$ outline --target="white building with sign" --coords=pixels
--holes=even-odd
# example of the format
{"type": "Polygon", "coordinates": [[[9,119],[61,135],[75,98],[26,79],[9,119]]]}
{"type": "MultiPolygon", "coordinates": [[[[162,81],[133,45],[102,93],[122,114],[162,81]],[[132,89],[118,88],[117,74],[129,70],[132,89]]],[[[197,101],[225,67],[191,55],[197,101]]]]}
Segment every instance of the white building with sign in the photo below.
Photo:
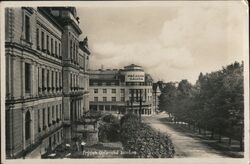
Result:
{"type": "Polygon", "coordinates": [[[100,111],[105,113],[124,114],[130,112],[136,114],[147,115],[151,115],[155,113],[153,106],[153,101],[152,86],[153,80],[149,74],[145,73],[142,67],[137,65],[132,64],[123,68],[125,69],[102,69],[90,71],[90,111],[100,111]]]}

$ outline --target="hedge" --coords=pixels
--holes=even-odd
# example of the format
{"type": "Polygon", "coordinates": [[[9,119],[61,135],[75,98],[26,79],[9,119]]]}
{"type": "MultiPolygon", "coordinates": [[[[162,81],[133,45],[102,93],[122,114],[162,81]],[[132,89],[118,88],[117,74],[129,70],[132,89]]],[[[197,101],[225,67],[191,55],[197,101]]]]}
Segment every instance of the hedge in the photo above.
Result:
{"type": "Polygon", "coordinates": [[[170,139],[166,136],[165,135],[155,131],[149,126],[144,123],[141,123],[136,115],[130,114],[124,116],[121,120],[121,140],[125,151],[129,151],[136,152],[137,156],[141,158],[170,158],[174,157],[174,147],[170,139]]]}

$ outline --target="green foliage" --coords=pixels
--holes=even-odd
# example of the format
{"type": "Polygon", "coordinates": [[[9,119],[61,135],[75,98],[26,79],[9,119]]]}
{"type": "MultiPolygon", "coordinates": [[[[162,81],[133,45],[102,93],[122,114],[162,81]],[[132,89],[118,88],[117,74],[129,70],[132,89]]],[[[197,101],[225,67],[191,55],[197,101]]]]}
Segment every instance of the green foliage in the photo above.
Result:
{"type": "Polygon", "coordinates": [[[159,108],[166,111],[172,115],[175,121],[180,121],[195,125],[201,128],[209,129],[214,132],[228,136],[242,141],[244,125],[244,104],[243,71],[243,63],[241,64],[236,62],[221,69],[221,70],[210,73],[203,75],[201,72],[195,85],[191,85],[187,80],[182,80],[176,88],[173,82],[167,83],[161,94],[159,108]]]}
{"type": "Polygon", "coordinates": [[[119,120],[114,116],[110,114],[103,117],[102,120],[103,121],[99,128],[98,136],[99,140],[99,141],[104,142],[114,142],[119,141],[120,131],[120,127],[119,120]]]}
{"type": "Polygon", "coordinates": [[[103,123],[104,122],[109,123],[115,122],[119,122],[119,121],[114,115],[110,114],[106,115],[102,118],[103,123]]]}
{"type": "Polygon", "coordinates": [[[121,140],[126,151],[132,151],[136,152],[138,157],[145,158],[172,158],[174,155],[174,148],[172,143],[170,139],[162,134],[158,133],[153,130],[147,125],[143,123],[140,123],[139,119],[136,115],[128,114],[130,115],[125,115],[121,120],[121,140]]]}

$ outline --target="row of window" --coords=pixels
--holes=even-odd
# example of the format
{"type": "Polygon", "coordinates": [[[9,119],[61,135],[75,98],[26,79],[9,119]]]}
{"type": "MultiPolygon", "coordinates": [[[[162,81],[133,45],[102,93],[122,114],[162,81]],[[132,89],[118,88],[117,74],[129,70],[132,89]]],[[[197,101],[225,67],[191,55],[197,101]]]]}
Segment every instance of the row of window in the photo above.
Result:
{"type": "MultiPolygon", "coordinates": [[[[48,92],[52,91],[53,92],[61,91],[62,89],[62,76],[61,71],[57,70],[57,71],[50,70],[46,70],[43,68],[39,68],[38,66],[38,92],[43,92],[47,90],[48,92]],[[41,83],[42,85],[42,86],[40,85],[41,83]],[[41,78],[40,76],[41,74],[41,78]]],[[[31,88],[32,80],[31,82],[32,77],[32,73],[31,64],[27,63],[25,63],[25,93],[29,93],[31,92],[31,88]]]]}
{"type": "MultiPolygon", "coordinates": [[[[111,97],[111,101],[114,102],[116,102],[116,100],[117,102],[116,97],[111,97]]],[[[107,100],[108,102],[107,97],[103,97],[102,100],[103,102],[107,102],[107,100]]],[[[125,97],[120,97],[120,101],[123,102],[125,101],[125,97]]],[[[99,102],[98,97],[94,97],[94,102],[98,102],[98,100],[99,102]]]]}
{"type": "MultiPolygon", "coordinates": [[[[51,108],[49,107],[48,106],[47,111],[45,108],[41,109],[38,109],[37,113],[37,117],[38,133],[42,131],[42,130],[46,130],[47,126],[49,127],[56,124],[60,122],[62,118],[62,108],[61,103],[60,105],[52,106],[51,108]],[[42,119],[42,123],[41,125],[41,121],[42,119]],[[47,119],[47,123],[46,121],[47,119]]],[[[31,135],[31,115],[30,111],[27,111],[25,115],[25,138],[26,140],[30,139],[31,135]]],[[[34,121],[33,123],[35,123],[34,121]]]]}
{"type": "Polygon", "coordinates": [[[119,82],[91,82],[90,85],[97,86],[118,86],[119,84],[119,82]]]}
{"type": "MultiPolygon", "coordinates": [[[[51,70],[43,68],[39,68],[38,66],[38,92],[45,92],[45,91],[54,93],[55,92],[62,91],[62,72],[59,70],[51,70]]],[[[25,63],[25,91],[26,93],[30,93],[31,91],[31,85],[32,73],[31,64],[27,63],[25,63]]],[[[80,76],[75,74],[70,74],[71,78],[70,79],[70,84],[71,88],[69,89],[73,90],[84,89],[83,87],[80,87],[80,81],[80,76]]],[[[112,89],[112,93],[116,93],[116,91],[112,89]]],[[[84,79],[81,80],[82,82],[84,79]]]]}
{"type": "MultiPolygon", "coordinates": [[[[107,89],[102,89],[102,93],[107,93],[107,89]]],[[[116,93],[116,89],[111,89],[111,93],[116,93]]],[[[125,89],[122,89],[120,90],[122,94],[123,93],[125,92],[125,89]]],[[[98,93],[98,89],[94,89],[94,93],[98,93]]]]}
{"type": "Polygon", "coordinates": [[[57,132],[53,134],[53,135],[49,137],[49,145],[48,146],[50,147],[46,148],[48,151],[51,150],[52,146],[54,146],[61,143],[63,136],[63,131],[61,130],[57,132]]]}
{"type": "MultiPolygon", "coordinates": [[[[129,94],[137,94],[135,95],[146,93],[151,93],[149,92],[153,90],[148,89],[142,90],[144,89],[129,89],[129,94]]],[[[107,93],[107,89],[102,89],[102,93],[107,93]]],[[[116,89],[111,89],[111,93],[116,93],[116,89]]],[[[125,89],[120,89],[120,93],[125,93],[125,89]]],[[[94,93],[98,93],[99,91],[99,89],[94,89],[94,93]]]]}
{"type": "Polygon", "coordinates": [[[63,59],[61,57],[61,41],[57,39],[57,38],[52,35],[48,33],[46,33],[42,30],[38,28],[37,28],[36,32],[37,46],[37,50],[40,50],[47,54],[55,57],[59,59],[63,59]]]}
{"type": "Polygon", "coordinates": [[[70,54],[71,62],[78,65],[79,64],[78,53],[78,46],[76,38],[75,41],[71,40],[70,41],[70,54]]]}
{"type": "Polygon", "coordinates": [[[42,130],[46,130],[46,128],[51,126],[55,124],[60,122],[62,118],[62,106],[61,104],[59,105],[52,106],[47,108],[47,111],[46,108],[44,108],[41,110],[39,109],[37,114],[38,120],[38,132],[41,132],[42,130]],[[40,119],[42,119],[42,123],[41,125],[40,119]]]}
{"type": "MultiPolygon", "coordinates": [[[[90,84],[93,86],[118,86],[119,84],[119,82],[91,82],[90,84]]],[[[126,82],[126,86],[150,86],[153,84],[150,82],[126,82]]]]}
{"type": "Polygon", "coordinates": [[[51,70],[47,69],[47,70],[43,68],[38,68],[38,91],[41,92],[42,92],[46,91],[51,92],[49,91],[54,92],[62,91],[62,72],[59,70],[51,70]],[[41,87],[40,85],[40,81],[42,85],[41,87]],[[40,77],[40,72],[42,76],[40,77]]]}
{"type": "Polygon", "coordinates": [[[76,74],[71,73],[70,76],[70,89],[71,91],[81,89],[81,90],[84,89],[81,84],[81,87],[80,84],[80,76],[76,74]]]}

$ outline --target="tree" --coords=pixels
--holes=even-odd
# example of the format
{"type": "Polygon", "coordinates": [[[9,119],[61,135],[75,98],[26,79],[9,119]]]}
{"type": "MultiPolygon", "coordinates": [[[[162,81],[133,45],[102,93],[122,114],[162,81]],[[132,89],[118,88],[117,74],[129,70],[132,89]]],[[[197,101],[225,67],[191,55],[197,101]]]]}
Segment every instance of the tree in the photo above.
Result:
{"type": "Polygon", "coordinates": [[[169,112],[170,117],[173,112],[175,108],[176,89],[178,88],[175,87],[175,83],[171,82],[170,83],[166,83],[165,87],[162,89],[161,94],[159,97],[159,108],[162,112],[163,111],[169,112]]]}

